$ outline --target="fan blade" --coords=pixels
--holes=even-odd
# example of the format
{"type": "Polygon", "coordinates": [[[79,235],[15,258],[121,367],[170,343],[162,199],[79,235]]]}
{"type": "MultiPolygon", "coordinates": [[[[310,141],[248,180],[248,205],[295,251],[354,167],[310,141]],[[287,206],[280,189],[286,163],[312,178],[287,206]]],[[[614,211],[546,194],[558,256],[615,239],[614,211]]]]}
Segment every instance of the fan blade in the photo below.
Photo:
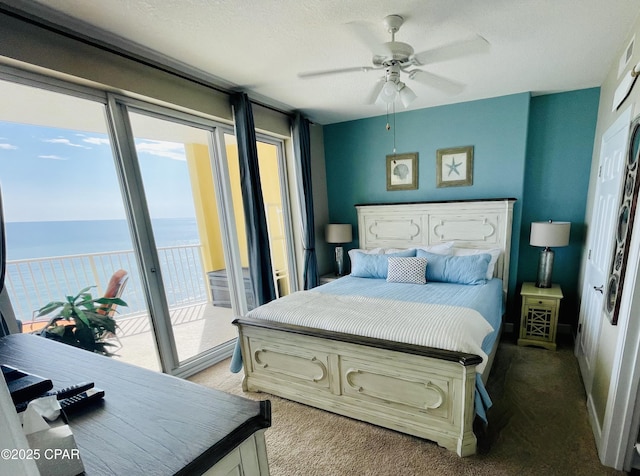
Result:
{"type": "Polygon", "coordinates": [[[487,53],[490,51],[490,45],[487,40],[480,36],[474,38],[461,41],[440,47],[414,54],[411,59],[413,64],[419,65],[423,65],[446,61],[472,55],[487,53]]]}
{"type": "Polygon", "coordinates": [[[376,56],[386,57],[390,55],[390,50],[387,44],[383,42],[381,42],[371,30],[370,23],[354,21],[346,24],[346,25],[353,35],[376,56]]]}
{"type": "Polygon", "coordinates": [[[363,66],[359,67],[355,67],[336,69],[310,72],[300,73],[298,75],[299,78],[310,78],[324,76],[329,75],[346,73],[353,72],[367,72],[374,69],[381,69],[368,66],[363,66]]]}
{"type": "Polygon", "coordinates": [[[425,85],[439,90],[452,95],[458,94],[464,90],[465,86],[464,84],[421,70],[414,70],[409,72],[409,78],[425,85]]]}

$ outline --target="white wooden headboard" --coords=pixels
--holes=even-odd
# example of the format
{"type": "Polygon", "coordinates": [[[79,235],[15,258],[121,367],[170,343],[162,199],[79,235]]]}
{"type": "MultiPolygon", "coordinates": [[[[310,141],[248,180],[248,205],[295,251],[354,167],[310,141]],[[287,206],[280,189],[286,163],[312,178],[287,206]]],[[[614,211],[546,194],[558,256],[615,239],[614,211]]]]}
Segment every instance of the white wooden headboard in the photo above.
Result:
{"type": "Polygon", "coordinates": [[[433,202],[394,204],[357,205],[359,245],[360,249],[385,248],[409,248],[453,241],[457,247],[485,249],[501,248],[503,251],[496,265],[495,275],[503,280],[503,289],[506,297],[508,287],[513,208],[515,199],[491,199],[489,200],[433,202]]]}

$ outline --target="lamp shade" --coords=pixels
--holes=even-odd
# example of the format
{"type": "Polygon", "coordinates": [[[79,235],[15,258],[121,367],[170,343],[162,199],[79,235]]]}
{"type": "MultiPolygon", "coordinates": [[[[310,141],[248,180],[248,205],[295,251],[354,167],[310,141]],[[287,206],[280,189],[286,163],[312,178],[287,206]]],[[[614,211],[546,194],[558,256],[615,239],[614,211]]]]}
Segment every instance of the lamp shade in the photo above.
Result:
{"type": "Polygon", "coordinates": [[[325,238],[327,243],[338,243],[336,244],[350,243],[352,240],[352,224],[327,224],[325,232],[325,238]]]}
{"type": "Polygon", "coordinates": [[[530,243],[532,246],[545,247],[561,247],[569,245],[570,229],[571,222],[555,222],[551,221],[545,222],[533,222],[531,225],[530,243]]]}

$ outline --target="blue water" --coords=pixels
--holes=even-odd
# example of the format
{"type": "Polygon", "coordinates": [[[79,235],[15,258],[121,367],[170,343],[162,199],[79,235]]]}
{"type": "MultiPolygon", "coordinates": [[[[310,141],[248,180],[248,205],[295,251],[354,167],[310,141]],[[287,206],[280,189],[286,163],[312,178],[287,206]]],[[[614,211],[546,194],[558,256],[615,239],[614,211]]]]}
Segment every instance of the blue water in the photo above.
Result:
{"type": "MultiPolygon", "coordinates": [[[[130,279],[123,297],[128,305],[127,312],[138,312],[146,309],[138,270],[135,261],[127,261],[133,248],[126,220],[86,221],[6,222],[7,258],[9,262],[17,260],[111,252],[122,252],[107,258],[97,258],[97,281],[105,284],[117,267],[126,266],[130,279]]],[[[96,284],[96,276],[83,274],[77,270],[91,270],[89,258],[85,257],[61,260],[45,260],[30,264],[16,264],[7,267],[7,279],[11,284],[10,295],[17,318],[24,321],[30,319],[34,311],[50,300],[58,300],[70,293],[74,293],[85,287],[96,284]],[[68,282],[70,289],[65,289],[64,281],[68,282]]],[[[200,261],[181,251],[173,250],[159,256],[168,303],[175,306],[206,299],[206,290],[202,278],[203,272],[200,261]]],[[[200,244],[196,218],[152,219],[155,242],[158,248],[200,244]]]]}
{"type": "MultiPolygon", "coordinates": [[[[6,222],[7,252],[7,260],[13,260],[117,251],[128,251],[133,249],[131,237],[126,220],[93,220],[85,221],[6,222]]],[[[197,224],[195,218],[174,218],[170,219],[154,219],[152,223],[156,247],[178,246],[199,244],[197,224]]]]}

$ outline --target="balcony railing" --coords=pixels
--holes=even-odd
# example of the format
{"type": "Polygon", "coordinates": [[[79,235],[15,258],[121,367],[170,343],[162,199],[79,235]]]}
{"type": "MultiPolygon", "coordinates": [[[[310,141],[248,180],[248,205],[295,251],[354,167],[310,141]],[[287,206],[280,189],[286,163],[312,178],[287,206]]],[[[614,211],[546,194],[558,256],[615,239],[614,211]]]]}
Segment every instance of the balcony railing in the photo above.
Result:
{"type": "MultiPolygon", "coordinates": [[[[97,286],[91,291],[94,297],[102,296],[112,274],[120,268],[129,272],[129,280],[122,296],[128,307],[118,307],[117,320],[135,314],[147,313],[147,308],[134,251],[116,251],[110,252],[7,261],[6,284],[17,319],[24,321],[33,320],[34,312],[49,302],[55,300],[62,300],[68,295],[74,295],[83,288],[89,286],[97,286]]],[[[209,290],[203,264],[201,245],[190,245],[158,248],[165,291],[170,309],[209,301],[209,290]]]]}

